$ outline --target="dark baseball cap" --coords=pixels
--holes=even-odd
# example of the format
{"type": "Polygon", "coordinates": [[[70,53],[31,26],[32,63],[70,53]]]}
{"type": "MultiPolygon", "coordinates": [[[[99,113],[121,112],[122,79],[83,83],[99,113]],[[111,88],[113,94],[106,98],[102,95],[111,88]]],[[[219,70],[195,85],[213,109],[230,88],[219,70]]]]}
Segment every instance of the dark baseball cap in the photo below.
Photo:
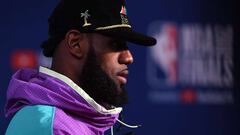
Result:
{"type": "Polygon", "coordinates": [[[136,32],[133,30],[131,25],[127,16],[127,12],[124,0],[61,0],[54,10],[48,21],[49,23],[49,37],[47,41],[43,42],[42,46],[44,55],[48,57],[52,57],[55,48],[60,41],[70,29],[76,29],[84,33],[100,33],[104,35],[125,40],[139,45],[147,46],[151,46],[156,44],[156,39],[152,37],[136,32]]]}

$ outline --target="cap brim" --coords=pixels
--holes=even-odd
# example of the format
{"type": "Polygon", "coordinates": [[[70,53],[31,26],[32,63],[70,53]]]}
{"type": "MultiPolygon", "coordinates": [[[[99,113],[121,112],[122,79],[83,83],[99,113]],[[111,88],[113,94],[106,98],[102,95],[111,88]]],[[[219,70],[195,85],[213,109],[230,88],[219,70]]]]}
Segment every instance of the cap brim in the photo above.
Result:
{"type": "Polygon", "coordinates": [[[156,39],[152,37],[136,32],[128,28],[117,28],[113,29],[110,29],[98,31],[98,32],[107,36],[113,37],[115,38],[119,38],[135,44],[145,46],[152,46],[156,44],[156,39]]]}

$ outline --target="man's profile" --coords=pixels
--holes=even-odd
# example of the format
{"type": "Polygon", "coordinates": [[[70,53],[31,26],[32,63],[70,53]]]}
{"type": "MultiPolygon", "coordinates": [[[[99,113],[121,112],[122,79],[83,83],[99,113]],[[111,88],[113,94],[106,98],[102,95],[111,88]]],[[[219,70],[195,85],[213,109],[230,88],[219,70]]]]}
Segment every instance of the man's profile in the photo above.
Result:
{"type": "Polygon", "coordinates": [[[47,57],[52,57],[52,64],[51,68],[41,67],[37,70],[33,69],[20,69],[13,75],[9,85],[7,93],[6,116],[12,118],[5,135],[30,135],[35,134],[47,135],[51,134],[58,135],[102,135],[107,130],[112,127],[117,120],[123,105],[127,103],[128,99],[125,87],[127,82],[128,70],[128,65],[133,63],[133,57],[126,43],[130,42],[146,46],[150,46],[156,44],[156,39],[133,31],[128,19],[124,0],[61,0],[49,18],[49,39],[42,44],[43,54],[47,57]]]}

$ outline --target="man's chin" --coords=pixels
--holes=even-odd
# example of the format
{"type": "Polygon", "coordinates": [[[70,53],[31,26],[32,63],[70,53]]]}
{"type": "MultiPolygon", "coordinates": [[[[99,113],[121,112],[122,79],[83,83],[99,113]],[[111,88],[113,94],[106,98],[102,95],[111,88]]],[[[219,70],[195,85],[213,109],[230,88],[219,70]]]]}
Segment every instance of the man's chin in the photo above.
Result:
{"type": "Polygon", "coordinates": [[[126,84],[124,83],[123,83],[117,79],[118,80],[111,79],[114,80],[116,88],[117,88],[116,91],[118,95],[120,95],[125,92],[125,88],[126,84]]]}
{"type": "Polygon", "coordinates": [[[118,101],[115,102],[119,103],[115,106],[123,106],[127,104],[128,102],[128,96],[127,92],[125,88],[125,85],[122,85],[120,89],[119,88],[118,93],[119,91],[117,99],[118,101]]]}
{"type": "Polygon", "coordinates": [[[119,85],[117,91],[116,89],[117,95],[121,96],[119,95],[122,95],[124,92],[124,88],[123,90],[124,85],[119,85]]]}

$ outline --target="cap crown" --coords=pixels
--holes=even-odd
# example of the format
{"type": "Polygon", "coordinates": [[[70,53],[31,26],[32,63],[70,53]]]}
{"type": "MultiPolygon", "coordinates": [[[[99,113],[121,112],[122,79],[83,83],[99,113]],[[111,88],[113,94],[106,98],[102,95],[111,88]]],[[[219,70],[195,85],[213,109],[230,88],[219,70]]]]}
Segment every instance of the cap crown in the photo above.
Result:
{"type": "Polygon", "coordinates": [[[61,34],[65,34],[68,30],[74,28],[84,32],[91,31],[96,31],[114,28],[117,27],[126,27],[131,28],[129,21],[127,17],[127,13],[124,0],[62,0],[57,6],[53,12],[49,19],[49,35],[52,36],[61,34]]]}

